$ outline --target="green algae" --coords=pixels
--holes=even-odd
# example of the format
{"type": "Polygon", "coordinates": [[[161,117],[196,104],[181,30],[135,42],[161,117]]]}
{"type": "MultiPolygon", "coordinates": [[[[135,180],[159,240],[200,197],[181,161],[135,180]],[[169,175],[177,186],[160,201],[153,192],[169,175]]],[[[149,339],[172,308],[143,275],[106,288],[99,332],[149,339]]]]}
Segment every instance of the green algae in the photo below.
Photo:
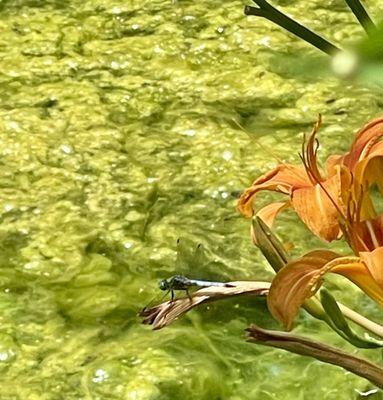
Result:
{"type": "MultiPolygon", "coordinates": [[[[268,315],[263,301],[246,299],[222,302],[195,311],[165,330],[156,333],[141,325],[136,313],[157,293],[157,280],[179,272],[201,278],[228,279],[266,279],[273,273],[248,239],[249,224],[235,212],[236,194],[259,174],[276,165],[279,159],[297,163],[302,131],[309,131],[319,111],[325,116],[320,138],[324,157],[331,152],[346,150],[354,131],[367,120],[381,113],[381,94],[330,77],[320,80],[286,64],[290,57],[317,57],[309,47],[262,20],[243,17],[242,2],[139,1],[4,1],[0,2],[0,131],[0,250],[0,341],[1,399],[87,399],[285,399],[294,398],[358,399],[358,392],[372,388],[368,383],[334,367],[244,342],[244,329],[254,321],[266,327],[277,327],[268,315]],[[191,249],[202,242],[204,253],[204,264],[176,268],[176,242],[180,236],[191,249]]],[[[287,10],[304,22],[316,23],[316,29],[338,43],[360,38],[360,28],[340,2],[299,1],[287,10]]],[[[294,243],[293,255],[322,244],[310,237],[292,213],[281,217],[277,232],[286,243],[294,243]]],[[[379,319],[379,311],[354,288],[335,278],[329,284],[335,296],[379,319]]],[[[339,345],[344,343],[321,324],[302,314],[300,331],[339,345]]],[[[371,352],[360,352],[373,359],[371,352]]]]}

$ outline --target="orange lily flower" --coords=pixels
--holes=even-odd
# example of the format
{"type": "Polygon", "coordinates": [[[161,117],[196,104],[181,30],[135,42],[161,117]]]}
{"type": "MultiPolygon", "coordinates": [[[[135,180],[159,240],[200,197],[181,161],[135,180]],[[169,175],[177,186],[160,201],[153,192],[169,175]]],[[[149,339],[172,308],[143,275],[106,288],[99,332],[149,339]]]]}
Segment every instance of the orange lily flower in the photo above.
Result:
{"type": "Polygon", "coordinates": [[[291,206],[303,221],[314,234],[327,241],[331,241],[340,237],[341,232],[338,220],[338,208],[342,207],[340,200],[340,179],[337,167],[341,159],[331,157],[327,163],[327,178],[322,177],[317,164],[317,157],[318,143],[315,137],[321,122],[320,116],[313,129],[305,147],[304,145],[302,157],[303,165],[282,164],[254,181],[251,187],[245,190],[238,203],[238,209],[245,217],[252,217],[254,213],[253,202],[259,192],[265,190],[277,192],[289,195],[290,199],[284,202],[272,203],[255,213],[270,227],[278,213],[291,206]]]}
{"type": "MultiPolygon", "coordinates": [[[[344,276],[360,287],[368,295],[383,307],[383,215],[378,215],[374,207],[370,190],[376,186],[383,196],[383,118],[371,122],[359,131],[349,153],[343,156],[333,156],[327,161],[329,176],[326,181],[321,178],[316,165],[313,141],[319,124],[314,129],[307,146],[306,155],[303,159],[307,179],[313,178],[317,181],[308,187],[298,186],[297,182],[303,181],[302,169],[293,168],[300,173],[294,184],[289,186],[289,191],[285,190],[287,179],[275,186],[275,177],[278,173],[266,175],[255,181],[242,197],[239,206],[243,213],[250,212],[252,208],[251,201],[259,190],[272,190],[290,194],[292,206],[312,231],[326,240],[332,240],[343,234],[356,256],[343,257],[329,250],[317,250],[289,263],[279,271],[272,283],[268,297],[268,305],[272,314],[284,323],[287,328],[291,329],[293,321],[300,307],[306,299],[314,295],[321,286],[324,275],[329,272],[336,273],[344,276]],[[308,216],[326,226],[321,232],[317,228],[317,223],[307,222],[308,216]],[[298,195],[304,199],[300,204],[293,200],[298,195]],[[336,229],[330,230],[329,226],[338,228],[340,234],[335,235],[336,229]],[[315,191],[317,195],[313,198],[309,192],[315,191]],[[310,210],[305,202],[312,201],[310,210]],[[305,188],[305,193],[298,193],[305,188]]],[[[275,215],[268,215],[269,211],[278,210],[276,204],[267,206],[260,211],[260,215],[266,215],[269,225],[275,215]]],[[[281,166],[275,170],[273,172],[281,170],[281,166]]]]}
{"type": "Polygon", "coordinates": [[[340,217],[344,218],[346,210],[341,187],[341,167],[345,168],[352,174],[364,175],[371,159],[383,154],[383,143],[381,139],[383,135],[383,118],[372,121],[359,131],[349,153],[343,156],[339,155],[330,156],[326,161],[327,178],[322,177],[317,162],[317,153],[318,147],[316,137],[321,121],[320,115],[306,144],[303,148],[302,157],[303,165],[282,164],[257,179],[253,183],[242,195],[238,203],[238,209],[244,216],[249,217],[254,216],[254,201],[258,192],[265,190],[277,192],[289,195],[290,199],[284,202],[278,202],[267,205],[256,213],[268,226],[272,225],[275,218],[279,212],[289,207],[293,208],[301,219],[315,235],[327,241],[338,239],[342,236],[343,232],[340,222],[340,217]]]}

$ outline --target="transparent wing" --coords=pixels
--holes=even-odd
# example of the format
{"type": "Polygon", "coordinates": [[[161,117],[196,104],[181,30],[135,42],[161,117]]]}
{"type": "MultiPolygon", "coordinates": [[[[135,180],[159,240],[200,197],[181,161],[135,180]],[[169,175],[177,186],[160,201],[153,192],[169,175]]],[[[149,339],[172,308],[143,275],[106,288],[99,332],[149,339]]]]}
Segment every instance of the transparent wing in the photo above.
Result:
{"type": "Polygon", "coordinates": [[[190,252],[188,247],[186,244],[184,239],[179,238],[177,241],[177,249],[175,267],[175,273],[178,274],[183,274],[187,273],[188,269],[188,262],[190,259],[190,252]]]}
{"type": "Polygon", "coordinates": [[[202,244],[195,245],[194,243],[188,243],[188,241],[184,239],[178,239],[177,244],[177,252],[175,269],[175,273],[188,276],[203,272],[204,268],[203,267],[206,263],[206,257],[204,249],[202,244]]]}

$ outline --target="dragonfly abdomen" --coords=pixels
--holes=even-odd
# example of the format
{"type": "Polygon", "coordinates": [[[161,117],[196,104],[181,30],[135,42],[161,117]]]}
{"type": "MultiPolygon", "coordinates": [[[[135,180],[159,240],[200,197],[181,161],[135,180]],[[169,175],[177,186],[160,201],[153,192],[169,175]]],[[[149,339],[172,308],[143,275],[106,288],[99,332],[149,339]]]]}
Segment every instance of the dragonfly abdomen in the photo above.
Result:
{"type": "Polygon", "coordinates": [[[207,281],[201,280],[189,279],[189,286],[206,287],[214,286],[217,287],[226,287],[227,285],[227,284],[223,282],[207,281]]]}

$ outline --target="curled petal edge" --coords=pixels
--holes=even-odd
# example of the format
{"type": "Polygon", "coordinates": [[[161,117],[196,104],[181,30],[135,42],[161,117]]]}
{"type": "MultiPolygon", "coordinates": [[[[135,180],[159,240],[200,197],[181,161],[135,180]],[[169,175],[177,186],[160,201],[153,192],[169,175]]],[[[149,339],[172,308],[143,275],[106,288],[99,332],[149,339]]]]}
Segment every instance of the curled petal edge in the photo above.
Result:
{"type": "Polygon", "coordinates": [[[273,316],[277,319],[281,321],[288,330],[292,329],[294,319],[305,300],[313,296],[319,289],[322,283],[324,274],[331,272],[342,275],[358,286],[359,288],[380,305],[383,306],[383,289],[372,276],[366,264],[358,257],[339,257],[336,253],[326,250],[312,251],[299,259],[289,263],[277,274],[272,283],[267,300],[269,309],[273,316]]]}
{"type": "Polygon", "coordinates": [[[294,190],[304,187],[311,186],[311,183],[303,167],[289,164],[281,164],[271,171],[263,175],[254,181],[252,185],[244,191],[239,200],[237,208],[245,217],[250,218],[254,215],[253,201],[257,193],[264,190],[276,192],[291,195],[294,190]]]}

